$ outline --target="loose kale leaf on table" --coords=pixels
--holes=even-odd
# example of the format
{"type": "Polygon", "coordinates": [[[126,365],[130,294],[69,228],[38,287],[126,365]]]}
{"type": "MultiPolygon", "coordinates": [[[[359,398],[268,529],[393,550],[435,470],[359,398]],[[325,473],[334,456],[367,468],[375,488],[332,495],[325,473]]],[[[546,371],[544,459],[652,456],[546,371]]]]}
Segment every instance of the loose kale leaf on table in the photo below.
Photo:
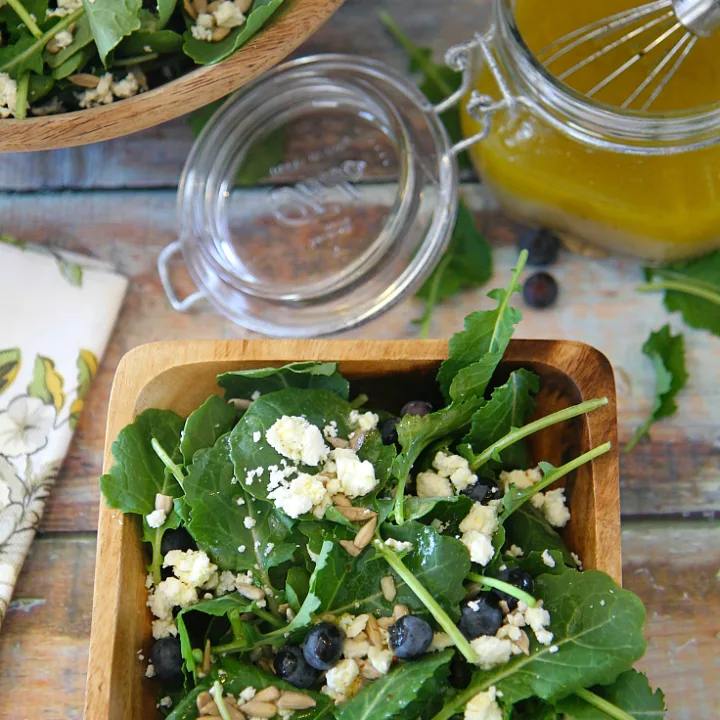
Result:
{"type": "Polygon", "coordinates": [[[661,330],[651,334],[642,349],[644,354],[650,358],[655,372],[656,384],[656,395],[653,407],[647,419],[637,430],[633,438],[626,448],[626,452],[632,450],[641,438],[649,434],[649,430],[651,425],[661,419],[672,416],[677,410],[675,398],[680,391],[684,388],[689,377],[685,365],[685,353],[684,338],[682,334],[673,336],[669,325],[665,325],[661,330]]]}
{"type": "Polygon", "coordinates": [[[226,398],[241,399],[251,399],[253,393],[258,392],[262,395],[291,387],[305,389],[321,389],[333,391],[345,400],[349,398],[349,383],[337,370],[337,363],[327,362],[296,362],[277,368],[270,367],[227,372],[218,376],[218,385],[224,389],[226,398]]]}
{"type": "Polygon", "coordinates": [[[440,694],[445,691],[442,680],[433,683],[433,678],[446,678],[449,671],[447,667],[453,655],[453,651],[447,650],[410,662],[400,663],[387,674],[369,684],[354,697],[336,707],[334,716],[339,720],[417,720],[423,709],[417,702],[430,699],[427,692],[423,693],[424,686],[430,681],[431,687],[440,694]]]}
{"type": "Polygon", "coordinates": [[[154,437],[173,460],[180,460],[179,450],[181,433],[185,422],[183,418],[169,410],[149,409],[139,415],[135,421],[121,430],[111,449],[115,462],[109,473],[101,477],[100,486],[108,505],[128,513],[147,515],[155,510],[155,496],[159,493],[176,497],[182,496],[182,490],[153,449],[151,442],[154,437]]]}
{"type": "MultiPolygon", "coordinates": [[[[621,674],[613,684],[605,686],[599,686],[592,688],[592,692],[630,715],[637,720],[664,720],[667,711],[664,695],[660,689],[653,691],[645,675],[635,670],[630,670],[621,674]]],[[[557,703],[557,709],[563,713],[568,720],[607,720],[610,716],[576,696],[571,696],[557,703]]]]}
{"type": "Polygon", "coordinates": [[[200,407],[189,415],[185,423],[180,447],[185,463],[189,464],[198,450],[205,448],[212,447],[220,437],[231,430],[236,415],[236,411],[233,405],[226,402],[216,396],[210,396],[200,407]]]}
{"type": "Polygon", "coordinates": [[[185,40],[183,47],[184,52],[197,63],[203,65],[214,64],[228,57],[254,36],[280,6],[284,0],[255,0],[247,16],[247,20],[242,26],[232,29],[229,35],[224,39],[218,42],[209,42],[195,39],[189,29],[184,34],[185,40]]]}
{"type": "Polygon", "coordinates": [[[258,501],[236,482],[233,464],[230,458],[229,434],[219,439],[213,447],[198,451],[189,467],[185,483],[185,501],[191,510],[188,528],[200,547],[222,569],[240,571],[259,568],[264,580],[267,580],[267,570],[289,560],[296,548],[295,544],[286,542],[292,526],[290,520],[271,505],[258,501]]]}

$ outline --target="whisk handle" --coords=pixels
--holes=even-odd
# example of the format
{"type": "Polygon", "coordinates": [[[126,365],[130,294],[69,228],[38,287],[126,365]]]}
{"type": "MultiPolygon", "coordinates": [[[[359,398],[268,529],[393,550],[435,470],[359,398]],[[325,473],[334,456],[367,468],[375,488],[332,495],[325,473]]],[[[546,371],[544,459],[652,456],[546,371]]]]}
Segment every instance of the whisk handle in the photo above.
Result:
{"type": "Polygon", "coordinates": [[[673,0],[674,11],[679,21],[690,31],[699,37],[711,37],[720,27],[720,0],[673,0]]]}

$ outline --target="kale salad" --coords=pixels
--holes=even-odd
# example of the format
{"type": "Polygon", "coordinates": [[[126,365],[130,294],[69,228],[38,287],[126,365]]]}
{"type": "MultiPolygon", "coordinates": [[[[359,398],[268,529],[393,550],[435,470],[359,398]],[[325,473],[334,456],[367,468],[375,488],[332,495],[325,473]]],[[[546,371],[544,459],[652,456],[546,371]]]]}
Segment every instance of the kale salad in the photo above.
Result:
{"type": "Polygon", "coordinates": [[[172,80],[199,65],[213,64],[226,58],[248,41],[268,20],[284,0],[86,0],[0,0],[0,118],[47,115],[111,104],[172,80]]]}
{"type": "Polygon", "coordinates": [[[645,653],[643,603],[601,571],[583,570],[581,559],[566,547],[558,532],[571,520],[564,489],[554,483],[611,448],[607,442],[558,467],[532,463],[524,439],[540,429],[595,410],[608,402],[602,397],[533,420],[540,378],[525,369],[515,369],[501,385],[492,381],[521,314],[510,304],[526,255],[522,253],[508,288],[489,293],[498,306],[466,317],[464,330],[449,340],[449,356],[437,372],[438,398],[406,397],[404,408],[373,406],[365,395],[356,395],[334,362],[297,362],[285,366],[228,372],[217,377],[226,399],[213,395],[185,419],[168,410],[149,409],[121,431],[113,446],[115,464],[100,482],[107,503],[142,520],[148,560],[147,588],[154,640],[146,674],[157,689],[158,709],[171,720],[285,718],[297,720],[444,720],[659,719],[665,717],[665,700],[632,665],[645,653]]]}

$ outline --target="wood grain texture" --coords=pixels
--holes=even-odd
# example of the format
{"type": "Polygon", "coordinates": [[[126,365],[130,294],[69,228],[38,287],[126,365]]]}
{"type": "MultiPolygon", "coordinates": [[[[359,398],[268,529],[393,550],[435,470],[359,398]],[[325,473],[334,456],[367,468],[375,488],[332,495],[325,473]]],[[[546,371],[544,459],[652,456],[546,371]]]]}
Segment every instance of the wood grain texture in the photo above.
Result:
{"type": "MultiPolygon", "coordinates": [[[[98,188],[175,188],[193,139],[185,118],[178,119],[120,139],[69,149],[38,152],[31,154],[5,154],[0,161],[0,190],[29,190],[98,188]]],[[[490,0],[454,0],[450,3],[440,3],[435,0],[346,0],[333,17],[299,48],[291,57],[333,52],[366,55],[385,62],[398,71],[404,72],[407,68],[407,57],[383,28],[378,19],[379,12],[384,9],[392,14],[416,43],[432,48],[439,59],[449,46],[467,39],[472,32],[485,26],[490,0]]]]}
{"type": "MultiPolygon", "coordinates": [[[[654,684],[664,687],[670,708],[667,720],[711,720],[720,704],[720,686],[717,682],[718,632],[720,628],[720,601],[715,574],[720,564],[720,522],[647,522],[631,521],[623,524],[624,585],[641,596],[648,610],[646,633],[649,644],[646,656],[640,665],[654,684]]],[[[36,541],[24,569],[0,639],[0,671],[1,685],[0,720],[35,718],[46,720],[81,720],[86,678],[95,554],[95,535],[80,536],[41,538],[36,541]]]]}
{"type": "Polygon", "coordinates": [[[128,99],[105,106],[69,113],[2,122],[0,137],[0,152],[23,152],[67,147],[101,141],[136,132],[179,116],[227,95],[276,65],[316,31],[342,4],[343,0],[287,0],[262,30],[244,46],[225,61],[215,65],[201,67],[171,82],[128,99]]]}
{"type": "MultiPolygon", "coordinates": [[[[164,408],[186,415],[216,389],[216,374],[236,369],[307,360],[338,361],[341,373],[366,384],[369,397],[381,397],[393,408],[393,387],[409,382],[413,387],[432,386],[440,362],[448,355],[445,341],[291,340],[248,340],[240,341],[190,341],[139,346],[124,357],[118,367],[110,399],[103,469],[107,471],[113,464],[111,445],[118,434],[139,413],[150,408],[164,408]]],[[[149,613],[146,609],[145,560],[137,521],[101,503],[85,717],[112,720],[151,715],[155,704],[151,689],[136,661],[136,649],[148,650],[152,640],[149,613]]],[[[595,397],[608,397],[608,406],[581,419],[548,428],[538,440],[539,447],[552,448],[554,454],[541,457],[558,463],[563,451],[576,456],[607,440],[616,441],[615,389],[612,371],[604,356],[583,344],[514,340],[508,353],[508,365],[523,364],[538,373],[548,392],[537,397],[537,414],[552,412],[557,400],[566,405],[595,397]]],[[[620,543],[619,484],[616,442],[612,452],[577,470],[568,491],[572,519],[563,534],[569,547],[580,555],[587,567],[606,571],[619,581],[621,573],[620,543]]],[[[399,407],[407,398],[397,397],[399,407]]]]}

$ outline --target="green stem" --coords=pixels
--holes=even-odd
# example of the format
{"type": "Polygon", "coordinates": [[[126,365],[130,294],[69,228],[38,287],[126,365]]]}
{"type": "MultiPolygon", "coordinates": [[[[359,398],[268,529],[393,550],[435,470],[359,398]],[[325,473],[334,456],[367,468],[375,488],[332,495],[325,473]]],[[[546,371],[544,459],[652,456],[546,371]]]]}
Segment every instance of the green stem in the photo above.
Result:
{"type": "Polygon", "coordinates": [[[514,269],[513,270],[509,285],[497,310],[497,318],[491,339],[488,348],[488,353],[497,352],[498,348],[496,344],[496,340],[502,321],[504,320],[506,311],[516,287],[519,288],[518,281],[519,276],[526,264],[529,254],[528,250],[522,250],[519,255],[514,269]]]}
{"type": "Polygon", "coordinates": [[[42,38],[43,34],[36,22],[31,16],[19,0],[7,0],[7,4],[11,7],[26,26],[32,35],[37,39],[42,38]]]}
{"type": "Polygon", "coordinates": [[[240,611],[236,609],[232,610],[228,613],[228,619],[231,625],[232,630],[235,641],[243,636],[242,626],[242,622],[240,619],[240,611]]]}
{"type": "Polygon", "coordinates": [[[140,56],[118,59],[113,62],[113,67],[124,67],[136,65],[156,60],[161,56],[157,53],[147,53],[140,56]]]}
{"type": "Polygon", "coordinates": [[[162,581],[161,572],[162,561],[161,546],[162,538],[164,531],[162,527],[155,529],[155,536],[152,545],[152,568],[153,580],[156,587],[162,581]]]}
{"type": "Polygon", "coordinates": [[[690,282],[670,280],[665,279],[663,280],[646,283],[641,285],[636,288],[637,292],[676,291],[695,296],[718,305],[720,305],[720,293],[709,289],[705,287],[700,287],[690,282]]]}
{"type": "Polygon", "coordinates": [[[369,399],[366,394],[361,394],[356,397],[350,402],[350,407],[353,409],[357,409],[363,407],[367,403],[369,399]]]}
{"type": "Polygon", "coordinates": [[[405,491],[408,475],[406,475],[399,479],[396,487],[396,491],[394,507],[394,517],[397,525],[402,525],[404,522],[404,501],[405,491]]]}
{"type": "Polygon", "coordinates": [[[223,697],[223,690],[220,682],[216,680],[213,684],[213,698],[220,714],[222,720],[233,720],[228,710],[223,697]]]}
{"type": "Polygon", "coordinates": [[[9,72],[17,67],[21,67],[24,63],[29,61],[33,54],[43,49],[48,42],[57,34],[71,25],[79,19],[84,13],[84,8],[81,7],[69,15],[62,19],[40,37],[31,45],[22,52],[9,59],[5,64],[0,66],[0,72],[9,72]]]}
{"type": "Polygon", "coordinates": [[[26,117],[28,93],[29,87],[30,73],[26,72],[21,75],[17,83],[16,107],[15,114],[15,119],[23,119],[26,117]]]}
{"type": "Polygon", "coordinates": [[[580,689],[575,692],[576,695],[589,704],[603,712],[615,720],[635,720],[633,716],[609,702],[586,689],[580,689]]]}
{"type": "Polygon", "coordinates": [[[469,573],[466,578],[473,582],[480,583],[487,587],[499,590],[523,602],[530,607],[535,607],[537,603],[536,599],[531,595],[523,591],[515,586],[497,579],[483,576],[475,573],[469,573]]]}
{"type": "Polygon", "coordinates": [[[380,20],[398,43],[411,58],[414,62],[436,85],[441,92],[446,96],[450,96],[454,91],[443,79],[435,65],[425,57],[420,48],[411,43],[407,37],[387,12],[383,11],[379,15],[380,20]]]}
{"type": "Polygon", "coordinates": [[[278,615],[278,604],[274,594],[275,591],[270,580],[268,571],[264,564],[265,560],[261,550],[261,538],[258,536],[257,525],[261,518],[257,516],[255,505],[249,493],[245,493],[246,504],[248,515],[255,523],[250,530],[253,541],[253,546],[254,552],[257,562],[257,569],[260,574],[263,587],[265,591],[269,608],[274,615],[278,615]]]}
{"type": "Polygon", "coordinates": [[[279,629],[284,627],[286,623],[281,620],[273,615],[255,606],[251,611],[258,617],[279,629]]]}
{"type": "Polygon", "coordinates": [[[477,663],[478,659],[477,655],[461,632],[429,592],[403,563],[398,556],[379,539],[375,539],[374,546],[378,552],[382,555],[389,565],[401,578],[425,606],[437,622],[450,637],[457,648],[468,661],[473,664],[477,663]]]}
{"type": "Polygon", "coordinates": [[[152,448],[163,463],[177,480],[181,487],[183,487],[185,477],[181,469],[170,457],[164,449],[155,438],[151,438],[151,444],[152,448]]]}
{"type": "Polygon", "coordinates": [[[441,281],[444,273],[452,258],[452,252],[448,249],[438,265],[433,272],[430,282],[425,311],[420,321],[419,337],[424,339],[429,337],[430,327],[433,311],[437,302],[437,298],[441,281]]]}
{"type": "Polygon", "coordinates": [[[538,431],[564,421],[593,411],[608,404],[608,398],[601,398],[584,402],[557,412],[539,419],[523,427],[514,429],[481,453],[473,458],[470,467],[474,471],[486,463],[495,455],[516,442],[538,431]]]}

